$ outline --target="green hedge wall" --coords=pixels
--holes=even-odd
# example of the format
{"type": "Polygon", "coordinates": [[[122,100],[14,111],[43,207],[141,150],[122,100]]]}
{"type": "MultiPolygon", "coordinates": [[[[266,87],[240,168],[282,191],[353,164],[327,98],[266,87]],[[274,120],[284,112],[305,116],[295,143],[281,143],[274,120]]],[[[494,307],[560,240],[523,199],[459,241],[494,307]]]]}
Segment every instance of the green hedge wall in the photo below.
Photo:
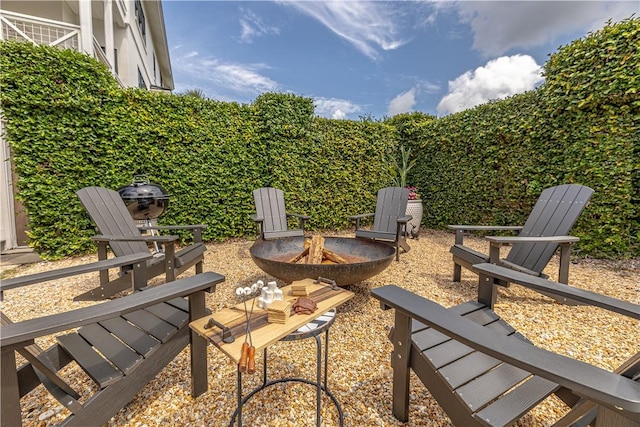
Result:
{"type": "Polygon", "coordinates": [[[401,135],[401,142],[413,146],[418,155],[418,163],[411,173],[412,184],[420,187],[423,199],[428,200],[423,223],[429,228],[442,228],[449,224],[522,224],[543,188],[563,183],[580,183],[594,188],[594,196],[571,233],[582,238],[577,247],[584,255],[621,258],[640,255],[640,97],[640,19],[629,19],[615,25],[608,25],[603,29],[560,49],[544,66],[545,83],[536,90],[484,105],[436,120],[426,117],[417,123],[414,116],[393,118],[397,127],[399,121],[411,122],[411,134],[401,135]]]}
{"type": "Polygon", "coordinates": [[[103,65],[79,53],[23,43],[0,42],[1,75],[0,96],[21,198],[29,217],[31,243],[44,257],[53,258],[95,250],[90,240],[94,227],[74,195],[83,186],[98,185],[116,189],[131,182],[133,174],[148,173],[151,180],[164,186],[171,195],[170,207],[162,219],[163,224],[207,223],[206,241],[254,235],[252,190],[265,185],[284,189],[288,210],[311,215],[311,230],[351,228],[347,216],[374,210],[376,189],[390,184],[389,166],[401,143],[410,148],[418,163],[409,175],[410,184],[418,187],[425,205],[424,226],[440,229],[451,223],[521,224],[544,187],[576,181],[594,188],[595,195],[573,232],[582,239],[577,248],[582,255],[622,258],[639,255],[639,155],[640,19],[627,19],[559,49],[545,65],[546,82],[535,90],[439,119],[419,112],[381,120],[332,120],[315,117],[312,99],[286,94],[264,94],[248,105],[207,100],[196,96],[160,94],[135,89],[121,90],[103,65]]]}

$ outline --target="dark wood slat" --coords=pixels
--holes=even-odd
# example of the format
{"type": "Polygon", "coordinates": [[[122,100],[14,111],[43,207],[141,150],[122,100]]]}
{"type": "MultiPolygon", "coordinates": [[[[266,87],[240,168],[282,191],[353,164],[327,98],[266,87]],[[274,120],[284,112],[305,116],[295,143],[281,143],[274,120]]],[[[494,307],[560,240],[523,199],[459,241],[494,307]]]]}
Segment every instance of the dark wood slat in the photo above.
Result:
{"type": "MultiPolygon", "coordinates": [[[[511,266],[533,275],[540,276],[559,246],[572,243],[566,241],[570,230],[573,226],[594,192],[591,188],[576,184],[566,184],[545,189],[540,195],[525,223],[521,228],[517,237],[512,237],[502,240],[498,237],[490,236],[490,254],[495,246],[507,244],[512,246],[503,261],[505,266],[511,266]],[[557,240],[543,240],[544,238],[563,237],[564,242],[557,240]],[[539,241],[529,240],[533,238],[539,241]]],[[[499,229],[505,230],[509,227],[473,226],[458,225],[449,227],[456,230],[456,242],[449,250],[453,254],[454,264],[454,281],[459,281],[462,267],[473,270],[473,265],[489,261],[489,256],[464,246],[463,241],[464,231],[499,229]]],[[[567,253],[563,251],[564,255],[561,265],[560,280],[567,281],[566,257],[567,253]]]]}
{"type": "Polygon", "coordinates": [[[431,328],[427,328],[412,334],[411,338],[414,344],[422,351],[432,348],[450,340],[450,337],[431,328]]]}
{"type": "Polygon", "coordinates": [[[8,279],[3,279],[0,285],[0,291],[4,291],[15,288],[32,284],[41,283],[66,277],[74,276],[114,268],[130,265],[139,262],[143,262],[152,256],[148,253],[136,253],[122,257],[112,258],[91,263],[75,266],[19,277],[8,279]]]}
{"type": "Polygon", "coordinates": [[[558,385],[540,377],[532,377],[500,399],[492,403],[473,416],[491,425],[508,425],[522,416],[557,389],[558,385]]]}
{"type": "Polygon", "coordinates": [[[253,194],[256,213],[255,218],[259,218],[261,236],[266,239],[270,239],[286,237],[304,236],[304,231],[302,228],[288,229],[288,217],[295,216],[299,216],[294,214],[288,214],[285,207],[284,192],[279,189],[268,187],[253,190],[253,194]]]}
{"type": "Polygon", "coordinates": [[[199,258],[201,258],[206,250],[204,244],[200,243],[195,243],[184,248],[177,252],[175,256],[176,264],[176,268],[182,267],[199,258]]]}
{"type": "MultiPolygon", "coordinates": [[[[519,235],[523,237],[542,237],[567,235],[577,220],[593,192],[590,188],[578,185],[561,185],[544,190],[525,223],[519,235]]],[[[558,247],[556,243],[528,243],[515,243],[508,254],[506,260],[538,273],[542,272],[558,247]]]]}
{"type": "Polygon", "coordinates": [[[518,284],[534,290],[574,300],[605,309],[637,319],[640,319],[640,305],[620,300],[607,296],[540,278],[499,266],[487,263],[483,263],[474,266],[474,270],[495,278],[518,284]]]}
{"type": "Polygon", "coordinates": [[[78,334],[83,338],[115,366],[126,375],[128,373],[137,366],[144,360],[143,356],[134,351],[119,340],[107,330],[98,324],[91,324],[83,327],[78,330],[78,334]]]}
{"type": "MultiPolygon", "coordinates": [[[[506,322],[498,323],[499,318],[495,313],[491,312],[483,305],[474,301],[470,301],[454,307],[450,309],[453,313],[461,315],[482,325],[496,323],[493,329],[499,329],[499,326],[504,325],[508,326],[506,322]]],[[[446,335],[435,330],[427,327],[420,323],[425,329],[412,333],[412,340],[417,347],[422,351],[433,348],[452,339],[446,335]]],[[[435,351],[429,356],[437,360],[438,366],[444,366],[439,363],[444,363],[448,360],[455,360],[448,357],[437,356],[442,352],[452,351],[447,347],[435,351]]],[[[510,327],[505,327],[505,334],[513,333],[515,331],[510,327]]],[[[465,354],[459,348],[455,355],[465,354]]]]}
{"type": "Polygon", "coordinates": [[[187,299],[185,298],[175,298],[165,302],[183,311],[188,312],[189,310],[189,304],[187,299]]]}
{"type": "Polygon", "coordinates": [[[125,314],[123,317],[127,320],[153,336],[165,344],[177,330],[177,328],[145,310],[141,310],[131,313],[125,314]]]}
{"type": "Polygon", "coordinates": [[[423,353],[433,365],[436,370],[472,352],[473,349],[457,341],[449,340],[449,341],[430,349],[423,351],[423,353]]]}
{"type": "Polygon", "coordinates": [[[531,374],[523,370],[507,364],[502,364],[496,368],[458,388],[456,392],[473,411],[476,411],[511,388],[531,375],[531,374]]]}
{"type": "Polygon", "coordinates": [[[224,276],[211,272],[206,272],[173,282],[154,287],[152,292],[136,292],[125,297],[107,301],[102,303],[58,314],[32,319],[3,326],[1,343],[3,347],[28,341],[35,338],[60,332],[119,316],[125,313],[132,312],[161,302],[169,298],[184,296],[200,291],[215,289],[216,284],[224,281],[224,276]]]}
{"type": "MultiPolygon", "coordinates": [[[[605,406],[614,407],[631,414],[640,414],[640,385],[621,375],[610,372],[571,358],[541,349],[517,339],[501,336],[492,331],[453,313],[434,302],[394,285],[387,285],[371,290],[371,295],[380,301],[383,307],[395,309],[397,318],[402,314],[426,324],[477,350],[503,361],[513,366],[544,378],[571,390],[575,393],[605,406]]],[[[413,370],[426,371],[423,363],[413,370]]],[[[412,358],[417,364],[421,358],[412,358]]],[[[446,395],[440,397],[447,400],[446,395]]]]}
{"type": "Polygon", "coordinates": [[[183,311],[176,308],[168,304],[164,303],[148,307],[146,310],[167,322],[178,328],[180,328],[185,325],[189,322],[189,316],[188,312],[183,311]]]}
{"type": "Polygon", "coordinates": [[[147,358],[156,350],[161,342],[155,339],[121,317],[118,317],[100,322],[100,324],[138,353],[147,358]]]}
{"type": "MultiPolygon", "coordinates": [[[[123,202],[118,193],[112,190],[100,187],[87,187],[78,191],[77,194],[81,202],[95,223],[102,235],[127,236],[141,236],[140,232],[123,202]]],[[[140,252],[150,252],[148,246],[143,242],[118,242],[114,241],[109,244],[116,256],[122,256],[133,253],[140,252]]]]}
{"type": "Polygon", "coordinates": [[[494,368],[502,362],[483,353],[476,351],[441,368],[439,372],[446,380],[449,384],[452,390],[453,390],[474,379],[484,373],[494,368]]]}
{"type": "Polygon", "coordinates": [[[484,309],[475,311],[467,314],[464,316],[465,318],[483,326],[489,324],[498,320],[499,316],[489,309],[485,307],[484,309]]]}
{"type": "Polygon", "coordinates": [[[123,373],[115,368],[110,364],[91,347],[77,332],[57,337],[58,344],[69,353],[78,364],[98,385],[102,389],[118,381],[123,377],[123,373]]]}
{"type": "MultiPolygon", "coordinates": [[[[503,320],[503,319],[499,319],[484,326],[502,335],[511,335],[516,333],[515,329],[503,320]]],[[[524,338],[523,336],[520,337],[524,338]]]]}

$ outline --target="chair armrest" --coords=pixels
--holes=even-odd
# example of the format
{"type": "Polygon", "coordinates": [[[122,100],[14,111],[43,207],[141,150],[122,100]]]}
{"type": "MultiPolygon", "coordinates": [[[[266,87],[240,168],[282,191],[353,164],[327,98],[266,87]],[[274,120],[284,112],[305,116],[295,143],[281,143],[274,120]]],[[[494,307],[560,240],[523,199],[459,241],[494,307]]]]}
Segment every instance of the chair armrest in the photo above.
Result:
{"type": "Polygon", "coordinates": [[[250,217],[254,222],[261,223],[265,220],[264,219],[263,217],[259,217],[255,214],[250,214],[250,217]]]}
{"type": "Polygon", "coordinates": [[[0,292],[32,284],[41,283],[66,277],[89,273],[92,272],[106,270],[113,268],[131,265],[139,262],[143,262],[153,257],[150,253],[136,253],[134,254],[112,258],[91,263],[49,271],[8,279],[3,279],[0,283],[0,292]]]}
{"type": "Polygon", "coordinates": [[[493,226],[471,225],[448,225],[448,228],[456,230],[482,231],[519,231],[524,227],[520,226],[493,226]]]}
{"type": "Polygon", "coordinates": [[[202,230],[207,228],[209,226],[205,224],[199,224],[195,225],[169,225],[147,226],[143,226],[138,228],[141,230],[176,230],[189,229],[191,230],[198,229],[202,230]]]}
{"type": "Polygon", "coordinates": [[[355,221],[355,229],[357,232],[360,228],[360,223],[361,219],[372,217],[376,214],[374,213],[364,213],[366,214],[361,214],[350,216],[349,215],[349,219],[355,221]]]}
{"type": "Polygon", "coordinates": [[[542,242],[555,243],[561,244],[564,243],[574,243],[580,240],[578,237],[570,236],[546,236],[548,237],[540,236],[523,236],[525,237],[517,236],[485,236],[485,239],[492,243],[503,245],[506,245],[516,243],[530,242],[531,243],[537,242],[538,243],[542,242]]]}
{"type": "Polygon", "coordinates": [[[302,220],[308,220],[312,217],[311,216],[298,214],[290,213],[286,213],[286,216],[289,217],[293,217],[298,218],[302,220]]]}
{"type": "Polygon", "coordinates": [[[468,319],[462,317],[434,302],[393,285],[388,285],[371,290],[372,296],[380,301],[383,309],[392,308],[396,310],[396,320],[399,314],[415,319],[460,342],[483,353],[544,378],[569,389],[580,395],[604,405],[618,412],[622,410],[636,414],[640,414],[640,384],[630,379],[583,362],[539,348],[529,343],[498,334],[468,319]]]}
{"type": "Polygon", "coordinates": [[[552,294],[582,302],[594,306],[598,307],[636,319],[640,319],[640,305],[632,303],[567,285],[513,270],[508,268],[488,263],[483,263],[472,266],[473,270],[480,275],[485,275],[497,279],[518,284],[533,290],[547,294],[552,294]]]}
{"type": "Polygon", "coordinates": [[[292,213],[286,213],[284,214],[288,217],[286,218],[298,218],[299,222],[299,228],[304,231],[304,227],[305,221],[309,220],[311,217],[307,215],[296,214],[292,213]]]}
{"type": "Polygon", "coordinates": [[[376,214],[372,213],[364,213],[366,214],[361,214],[349,216],[349,219],[353,220],[357,220],[365,218],[374,216],[376,214]]]}
{"type": "Polygon", "coordinates": [[[29,342],[38,337],[49,335],[85,325],[109,319],[175,298],[187,296],[202,291],[210,291],[215,290],[216,285],[224,280],[224,276],[210,271],[180,280],[166,283],[161,286],[150,287],[123,297],[92,306],[61,313],[23,321],[2,326],[2,348],[29,342]]]}
{"type": "Polygon", "coordinates": [[[167,225],[147,226],[143,226],[138,229],[146,231],[157,230],[191,230],[193,234],[193,238],[195,243],[202,243],[202,230],[207,228],[207,224],[197,224],[195,225],[167,225]]]}
{"type": "Polygon", "coordinates": [[[524,227],[520,226],[493,226],[471,225],[448,225],[448,228],[452,229],[456,231],[455,240],[455,244],[464,245],[464,235],[465,231],[511,231],[518,232],[524,227]]]}
{"type": "Polygon", "coordinates": [[[180,237],[176,235],[158,235],[138,236],[104,235],[96,235],[91,237],[92,240],[99,242],[122,241],[130,241],[153,242],[168,243],[177,241],[180,237]]]}
{"type": "Polygon", "coordinates": [[[397,218],[397,222],[400,224],[405,224],[409,221],[413,219],[413,216],[411,215],[407,215],[397,218]]]}

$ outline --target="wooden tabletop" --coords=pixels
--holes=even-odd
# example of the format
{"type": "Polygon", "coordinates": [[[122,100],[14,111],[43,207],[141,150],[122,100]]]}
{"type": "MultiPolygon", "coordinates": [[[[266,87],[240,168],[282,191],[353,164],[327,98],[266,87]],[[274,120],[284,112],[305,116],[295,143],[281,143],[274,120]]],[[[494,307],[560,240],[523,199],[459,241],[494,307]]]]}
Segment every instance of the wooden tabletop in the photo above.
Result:
{"type": "MultiPolygon", "coordinates": [[[[285,324],[267,322],[267,310],[258,308],[256,301],[251,319],[251,335],[256,352],[265,348],[327,312],[352,298],[355,294],[342,288],[332,290],[331,286],[323,283],[317,284],[311,278],[291,283],[298,285],[306,285],[309,293],[309,297],[316,302],[317,308],[315,312],[308,315],[292,314],[285,324]]],[[[241,347],[245,340],[246,330],[246,321],[244,304],[241,302],[232,307],[223,309],[213,314],[191,322],[189,326],[196,332],[208,340],[221,350],[236,363],[240,361],[241,347]],[[222,338],[222,331],[218,327],[204,328],[211,317],[230,329],[235,341],[231,343],[223,343],[222,338]]],[[[293,303],[299,298],[290,294],[291,284],[282,288],[284,299],[293,303]]],[[[248,300],[246,305],[250,310],[252,301],[248,300]]]]}

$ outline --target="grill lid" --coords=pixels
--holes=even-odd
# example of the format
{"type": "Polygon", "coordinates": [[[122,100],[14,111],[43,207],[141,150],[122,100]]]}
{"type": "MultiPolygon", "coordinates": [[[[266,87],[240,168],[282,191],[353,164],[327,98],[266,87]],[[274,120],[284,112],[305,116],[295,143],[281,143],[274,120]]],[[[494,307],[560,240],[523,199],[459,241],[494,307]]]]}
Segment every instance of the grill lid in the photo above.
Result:
{"type": "Polygon", "coordinates": [[[124,202],[129,212],[134,220],[148,220],[158,218],[164,211],[167,207],[169,202],[169,196],[163,188],[157,184],[150,183],[147,175],[135,175],[131,184],[126,186],[120,187],[117,191],[124,202]]]}

